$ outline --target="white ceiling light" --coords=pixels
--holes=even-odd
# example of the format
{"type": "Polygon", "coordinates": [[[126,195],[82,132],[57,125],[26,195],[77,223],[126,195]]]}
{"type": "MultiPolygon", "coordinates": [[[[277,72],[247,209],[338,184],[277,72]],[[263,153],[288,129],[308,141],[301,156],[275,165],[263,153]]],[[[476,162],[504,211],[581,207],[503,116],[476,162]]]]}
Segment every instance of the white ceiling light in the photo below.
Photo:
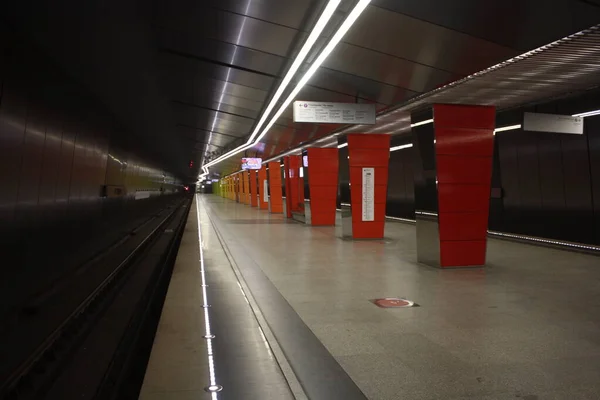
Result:
{"type": "MultiPolygon", "coordinates": [[[[208,163],[204,166],[209,167],[248,148],[254,144],[253,140],[258,133],[272,110],[295,74],[314,45],[327,24],[340,4],[341,0],[330,0],[310,34],[278,88],[266,109],[263,113],[256,127],[246,143],[208,163]]],[[[259,141],[257,139],[255,143],[259,141]]]]}
{"type": "Polygon", "coordinates": [[[347,144],[349,143],[342,143],[344,144],[339,144],[337,147],[338,149],[343,148],[349,145],[347,144]]]}
{"type": "Polygon", "coordinates": [[[249,148],[256,144],[267,134],[270,129],[308,81],[341,40],[343,37],[372,0],[360,0],[354,8],[326,46],[309,68],[285,101],[275,114],[259,136],[255,138],[254,142],[241,146],[212,161],[205,165],[208,167],[249,148]]]}
{"type": "Polygon", "coordinates": [[[513,125],[497,128],[494,131],[494,135],[498,132],[508,131],[511,130],[515,130],[520,128],[523,126],[520,124],[517,124],[513,125]]]}
{"type": "Polygon", "coordinates": [[[428,119],[426,120],[411,124],[411,127],[415,127],[428,124],[434,122],[434,119],[428,119]]]}
{"type": "Polygon", "coordinates": [[[404,149],[413,147],[413,144],[404,144],[406,145],[401,145],[393,147],[390,148],[390,152],[391,152],[404,149]]]}
{"type": "Polygon", "coordinates": [[[594,111],[591,111],[575,114],[571,116],[575,117],[586,117],[598,115],[600,114],[600,110],[592,110],[594,111]]]}
{"type": "Polygon", "coordinates": [[[276,121],[295,98],[300,91],[310,79],[321,65],[334,49],[371,1],[372,0],[360,0],[334,35],[330,41],[312,64],[274,116],[258,138],[257,137],[257,142],[265,136],[276,121]]]}

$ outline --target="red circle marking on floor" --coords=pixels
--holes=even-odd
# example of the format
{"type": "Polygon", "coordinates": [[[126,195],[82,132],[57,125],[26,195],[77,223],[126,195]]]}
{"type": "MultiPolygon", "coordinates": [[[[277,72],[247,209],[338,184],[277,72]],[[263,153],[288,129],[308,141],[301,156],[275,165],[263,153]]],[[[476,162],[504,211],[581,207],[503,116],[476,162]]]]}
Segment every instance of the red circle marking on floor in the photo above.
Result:
{"type": "Polygon", "coordinates": [[[377,299],[375,302],[378,306],[383,307],[391,308],[392,307],[403,307],[410,306],[413,304],[412,303],[406,300],[400,299],[387,298],[385,299],[377,299]]]}

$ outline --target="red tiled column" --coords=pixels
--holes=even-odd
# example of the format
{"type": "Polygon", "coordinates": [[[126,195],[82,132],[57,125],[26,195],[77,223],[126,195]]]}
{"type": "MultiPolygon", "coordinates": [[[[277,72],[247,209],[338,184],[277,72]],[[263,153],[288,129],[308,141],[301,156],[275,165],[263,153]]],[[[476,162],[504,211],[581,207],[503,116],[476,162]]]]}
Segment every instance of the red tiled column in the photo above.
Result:
{"type": "Polygon", "coordinates": [[[265,168],[264,164],[258,172],[258,183],[259,203],[259,207],[261,210],[268,209],[268,188],[265,187],[268,186],[267,173],[266,166],[265,168]],[[265,184],[266,181],[266,186],[265,184]]]}
{"type": "Polygon", "coordinates": [[[440,250],[440,267],[476,266],[485,264],[493,149],[493,134],[495,126],[495,108],[490,106],[445,105],[437,104],[434,107],[434,125],[436,141],[436,164],[438,187],[438,215],[440,250]]]}
{"type": "Polygon", "coordinates": [[[310,194],[311,225],[335,225],[336,213],[336,204],[338,185],[338,168],[339,164],[337,148],[310,148],[307,150],[308,162],[308,175],[310,194]]]}
{"type": "Polygon", "coordinates": [[[387,196],[388,166],[389,162],[390,136],[385,134],[351,134],[347,136],[350,174],[350,183],[352,218],[352,237],[358,239],[368,239],[383,238],[384,234],[386,200],[387,196]],[[364,221],[362,205],[363,201],[363,168],[374,168],[374,221],[364,221]]]}
{"type": "Polygon", "coordinates": [[[280,165],[277,161],[268,163],[269,173],[268,172],[269,180],[270,198],[271,206],[270,213],[283,213],[283,204],[281,180],[281,174],[280,165]]]}
{"type": "Polygon", "coordinates": [[[249,172],[250,186],[250,203],[252,207],[256,207],[258,206],[258,202],[257,181],[257,171],[255,170],[250,170],[249,172]]]}

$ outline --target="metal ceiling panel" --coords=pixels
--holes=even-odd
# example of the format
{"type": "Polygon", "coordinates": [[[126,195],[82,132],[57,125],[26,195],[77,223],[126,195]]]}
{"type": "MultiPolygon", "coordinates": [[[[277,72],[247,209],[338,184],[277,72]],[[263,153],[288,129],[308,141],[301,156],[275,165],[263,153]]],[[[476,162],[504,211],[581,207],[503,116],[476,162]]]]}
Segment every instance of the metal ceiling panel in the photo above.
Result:
{"type": "Polygon", "coordinates": [[[173,107],[186,107],[194,109],[203,110],[213,111],[217,110],[225,113],[253,119],[257,118],[259,111],[257,110],[251,110],[231,105],[224,103],[213,102],[209,101],[196,103],[190,103],[178,101],[173,101],[173,107]]]}
{"type": "MultiPolygon", "coordinates": [[[[306,15],[315,3],[313,0],[278,1],[274,2],[270,0],[204,0],[203,5],[258,19],[268,21],[280,25],[300,30],[302,29],[304,20],[306,15]]],[[[188,0],[184,3],[198,3],[194,0],[188,0]]]]}
{"type": "Polygon", "coordinates": [[[180,77],[187,80],[194,79],[200,80],[211,79],[224,81],[246,86],[252,88],[267,90],[272,86],[276,79],[270,76],[255,73],[243,70],[196,60],[165,54],[162,58],[164,61],[163,77],[167,79],[172,79],[172,77],[180,77]]]}
{"type": "Polygon", "coordinates": [[[440,70],[376,51],[361,47],[350,45],[346,43],[340,43],[324,63],[323,67],[370,79],[381,83],[404,88],[412,91],[421,93],[442,84],[446,83],[459,77],[459,75],[440,70]]]}
{"type": "Polygon", "coordinates": [[[322,67],[320,67],[310,81],[308,86],[313,86],[352,96],[360,100],[378,103],[388,105],[394,104],[419,94],[418,92],[380,82],[367,78],[322,67]]]}
{"type": "Polygon", "coordinates": [[[182,31],[189,35],[213,39],[227,43],[238,45],[281,56],[286,56],[291,45],[299,34],[298,30],[266,21],[205,7],[202,2],[189,2],[184,10],[174,2],[158,2],[157,8],[156,23],[159,27],[182,31]]]}
{"type": "Polygon", "coordinates": [[[562,0],[509,0],[497,1],[463,0],[442,1],[436,0],[402,1],[392,0],[373,0],[372,5],[400,13],[444,27],[524,52],[538,47],[587,28],[597,23],[600,19],[600,4],[584,1],[562,0]]]}
{"type": "Polygon", "coordinates": [[[160,48],[167,50],[178,55],[199,61],[212,62],[240,67],[246,70],[256,71],[266,75],[278,76],[286,60],[284,57],[245,47],[206,38],[197,38],[189,35],[184,32],[167,29],[160,29],[157,35],[160,48]]]}
{"type": "MultiPolygon", "coordinates": [[[[455,74],[468,74],[511,57],[519,53],[515,50],[414,18],[378,7],[369,6],[344,38],[344,42],[369,49],[455,74]]],[[[462,12],[462,9],[455,9],[454,13],[462,12]]]]}

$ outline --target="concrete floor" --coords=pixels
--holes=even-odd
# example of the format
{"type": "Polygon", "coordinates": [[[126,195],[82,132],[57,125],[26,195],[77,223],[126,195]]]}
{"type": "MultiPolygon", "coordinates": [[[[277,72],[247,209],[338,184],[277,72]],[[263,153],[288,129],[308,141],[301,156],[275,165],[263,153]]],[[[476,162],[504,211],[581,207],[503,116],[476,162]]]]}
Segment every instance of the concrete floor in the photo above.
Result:
{"type": "Polygon", "coordinates": [[[415,227],[400,223],[387,223],[386,240],[357,242],[341,240],[335,236],[335,228],[314,228],[284,221],[282,217],[213,196],[204,196],[201,203],[229,242],[234,242],[238,249],[235,262],[241,264],[251,261],[256,263],[296,312],[369,399],[487,399],[600,399],[600,257],[496,240],[488,241],[488,266],[482,269],[438,270],[416,263],[415,227]],[[405,297],[418,303],[420,307],[405,309],[380,309],[369,301],[381,297],[405,297]]]}

